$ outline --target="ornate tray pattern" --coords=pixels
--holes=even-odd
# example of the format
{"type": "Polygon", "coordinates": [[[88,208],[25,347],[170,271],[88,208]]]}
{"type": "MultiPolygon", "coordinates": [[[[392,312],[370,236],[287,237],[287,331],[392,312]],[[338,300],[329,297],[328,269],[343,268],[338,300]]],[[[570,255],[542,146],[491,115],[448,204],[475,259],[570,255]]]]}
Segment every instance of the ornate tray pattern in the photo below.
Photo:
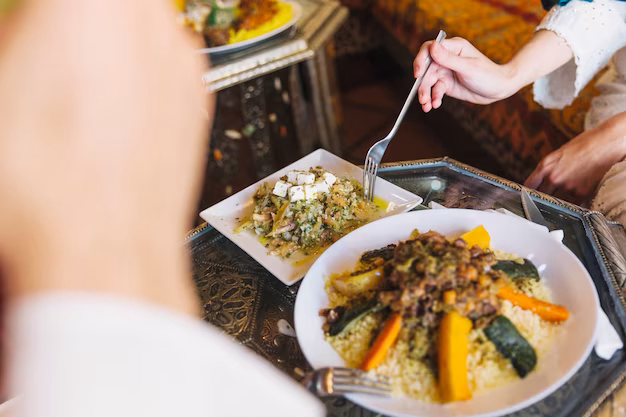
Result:
{"type": "MultiPolygon", "coordinates": [[[[245,253],[214,229],[205,224],[190,232],[187,243],[193,259],[193,274],[204,309],[204,318],[270,361],[290,376],[298,379],[308,367],[295,338],[284,330],[285,322],[293,324],[293,307],[299,284],[287,288],[245,253]]],[[[588,211],[546,195],[535,192],[540,210],[548,222],[565,232],[564,242],[584,263],[597,287],[602,306],[623,340],[626,340],[626,265],[620,247],[626,243],[626,234],[621,226],[608,223],[601,214],[588,211]]],[[[440,159],[388,164],[378,172],[386,179],[423,197],[425,205],[432,201],[451,207],[482,209],[503,207],[517,214],[523,214],[519,195],[520,185],[486,173],[447,158],[440,159]]],[[[514,417],[562,417],[591,416],[626,378],[626,356],[619,350],[610,361],[604,361],[593,353],[580,370],[570,381],[546,399],[515,414],[514,417]]],[[[328,415],[334,417],[373,417],[378,415],[340,398],[325,401],[328,407],[328,415]]]]}

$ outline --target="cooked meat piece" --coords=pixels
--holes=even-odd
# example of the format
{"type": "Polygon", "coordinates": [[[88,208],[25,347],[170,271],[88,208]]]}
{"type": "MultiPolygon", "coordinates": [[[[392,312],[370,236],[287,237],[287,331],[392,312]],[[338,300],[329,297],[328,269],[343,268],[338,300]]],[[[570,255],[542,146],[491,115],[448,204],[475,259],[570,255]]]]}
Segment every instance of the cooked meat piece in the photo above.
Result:
{"type": "Polygon", "coordinates": [[[497,313],[497,308],[489,302],[484,302],[482,305],[482,315],[485,316],[489,315],[493,315],[497,313]]]}
{"type": "Polygon", "coordinates": [[[225,29],[207,28],[204,33],[205,40],[208,47],[222,46],[228,44],[230,36],[229,29],[225,29]]]}
{"type": "Polygon", "coordinates": [[[385,262],[393,258],[396,246],[395,244],[391,244],[386,247],[366,252],[360,257],[360,262],[367,264],[372,262],[378,258],[382,258],[385,262]]]}
{"type": "Polygon", "coordinates": [[[440,288],[442,291],[446,291],[451,289],[454,288],[454,283],[452,280],[449,280],[445,281],[441,284],[440,288]]]}
{"type": "Polygon", "coordinates": [[[327,322],[332,323],[336,322],[342,315],[345,311],[345,309],[342,305],[337,307],[329,310],[327,316],[326,314],[326,318],[327,322]]]}
{"type": "Polygon", "coordinates": [[[453,245],[457,248],[463,249],[467,248],[467,244],[464,239],[459,238],[454,241],[453,245]]]}
{"type": "Polygon", "coordinates": [[[277,1],[273,0],[241,0],[239,7],[239,17],[235,25],[236,30],[242,29],[252,30],[272,19],[278,11],[277,1]]]}
{"type": "Polygon", "coordinates": [[[422,325],[427,328],[431,328],[436,327],[436,326],[438,322],[438,315],[429,311],[422,316],[422,325]]]}
{"type": "Polygon", "coordinates": [[[427,244],[428,243],[448,243],[447,239],[442,235],[434,231],[429,231],[429,232],[422,234],[418,236],[417,240],[427,244]]]}
{"type": "MultiPolygon", "coordinates": [[[[443,292],[455,289],[456,301],[452,305],[462,314],[475,320],[486,315],[495,315],[500,307],[499,300],[492,296],[491,288],[496,282],[499,276],[498,272],[489,268],[495,263],[495,257],[491,252],[482,250],[478,247],[468,248],[466,243],[461,238],[451,242],[437,232],[429,232],[417,236],[415,239],[399,243],[395,248],[393,255],[384,265],[385,287],[378,295],[378,301],[404,316],[421,318],[422,324],[427,327],[437,325],[437,320],[433,319],[433,314],[439,314],[443,309],[443,292]]],[[[362,259],[374,258],[375,251],[365,253],[362,259]]],[[[381,250],[392,250],[389,246],[381,250]]]]}
{"type": "MultiPolygon", "coordinates": [[[[501,302],[495,295],[498,283],[502,275],[499,271],[490,268],[495,262],[495,255],[478,247],[468,248],[464,240],[450,241],[435,231],[418,235],[413,239],[363,254],[360,259],[361,270],[377,267],[383,262],[383,283],[377,291],[375,300],[381,307],[387,307],[393,312],[401,314],[405,320],[411,320],[414,326],[418,326],[429,332],[435,330],[439,324],[442,314],[452,308],[460,314],[473,320],[475,327],[481,328],[489,324],[491,319],[498,314],[501,302]],[[454,291],[454,297],[447,296],[448,302],[444,304],[444,293],[454,291]]],[[[331,323],[336,318],[327,312],[326,324],[331,323]]]]}
{"type": "Polygon", "coordinates": [[[413,257],[413,254],[416,249],[416,246],[421,246],[421,243],[414,241],[409,241],[405,242],[402,242],[396,247],[393,260],[395,264],[403,264],[407,261],[413,257]]]}

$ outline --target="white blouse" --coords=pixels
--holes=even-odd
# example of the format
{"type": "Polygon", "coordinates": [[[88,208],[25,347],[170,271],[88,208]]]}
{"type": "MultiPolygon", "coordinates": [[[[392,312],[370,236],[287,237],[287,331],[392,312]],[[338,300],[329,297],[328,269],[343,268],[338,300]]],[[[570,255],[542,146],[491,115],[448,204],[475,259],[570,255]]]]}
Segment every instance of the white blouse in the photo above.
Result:
{"type": "Polygon", "coordinates": [[[249,350],[238,345],[206,323],[164,308],[134,300],[111,296],[86,293],[60,292],[31,297],[8,309],[9,331],[6,340],[12,342],[9,357],[9,389],[16,399],[5,413],[13,417],[235,417],[254,416],[277,417],[322,417],[327,413],[323,404],[266,360],[249,350]]]}
{"type": "MultiPolygon", "coordinates": [[[[626,2],[611,0],[595,0],[591,2],[574,0],[566,5],[553,7],[536,30],[544,29],[552,31],[564,38],[572,50],[574,55],[572,60],[550,74],[536,81],[533,88],[536,102],[547,108],[562,108],[570,104],[590,80],[602,69],[609,65],[608,71],[604,74],[596,85],[600,94],[593,99],[585,121],[585,129],[591,129],[619,113],[626,112],[626,2]]],[[[624,161],[613,166],[601,182],[591,209],[603,212],[609,219],[618,221],[626,226],[626,162],[624,161]]]]}

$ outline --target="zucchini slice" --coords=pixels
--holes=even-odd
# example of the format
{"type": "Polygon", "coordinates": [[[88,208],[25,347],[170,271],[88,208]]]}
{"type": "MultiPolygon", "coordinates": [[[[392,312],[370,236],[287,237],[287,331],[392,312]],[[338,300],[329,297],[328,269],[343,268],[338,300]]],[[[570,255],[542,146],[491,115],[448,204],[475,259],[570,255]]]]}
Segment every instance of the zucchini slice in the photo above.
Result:
{"type": "Polygon", "coordinates": [[[535,368],[537,361],[537,356],[535,350],[523,336],[519,332],[511,321],[503,315],[498,315],[489,326],[484,329],[485,334],[503,356],[509,359],[519,376],[523,378],[535,368]]]}
{"type": "Polygon", "coordinates": [[[335,336],[345,331],[349,331],[360,319],[365,317],[368,314],[376,312],[383,308],[382,304],[378,304],[377,300],[374,298],[363,303],[357,305],[351,309],[346,311],[336,322],[332,323],[328,332],[329,336],[335,336]]]}
{"type": "Polygon", "coordinates": [[[492,268],[500,271],[507,274],[511,279],[525,278],[529,278],[538,281],[540,280],[539,272],[533,263],[527,259],[524,259],[523,265],[515,261],[505,260],[498,261],[492,268]]]}

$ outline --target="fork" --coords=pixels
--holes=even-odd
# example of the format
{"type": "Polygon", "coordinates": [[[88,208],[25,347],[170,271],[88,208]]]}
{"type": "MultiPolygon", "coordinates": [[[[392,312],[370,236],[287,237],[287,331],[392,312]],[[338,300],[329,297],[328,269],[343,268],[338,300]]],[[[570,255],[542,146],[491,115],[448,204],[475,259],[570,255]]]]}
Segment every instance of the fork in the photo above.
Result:
{"type": "MultiPolygon", "coordinates": [[[[365,161],[363,176],[363,183],[365,198],[371,201],[374,199],[374,188],[378,170],[380,163],[388,145],[395,135],[401,123],[417,93],[417,91],[432,62],[430,56],[426,57],[426,69],[422,75],[415,82],[407,98],[395,123],[387,136],[373,145],[368,152],[365,161]]],[[[435,42],[440,42],[446,37],[446,33],[442,30],[440,30],[435,42]]]]}
{"type": "Polygon", "coordinates": [[[391,385],[388,378],[370,374],[357,369],[334,367],[316,369],[308,373],[302,381],[305,387],[319,397],[336,396],[352,393],[360,393],[387,396],[391,396],[391,385]]]}

